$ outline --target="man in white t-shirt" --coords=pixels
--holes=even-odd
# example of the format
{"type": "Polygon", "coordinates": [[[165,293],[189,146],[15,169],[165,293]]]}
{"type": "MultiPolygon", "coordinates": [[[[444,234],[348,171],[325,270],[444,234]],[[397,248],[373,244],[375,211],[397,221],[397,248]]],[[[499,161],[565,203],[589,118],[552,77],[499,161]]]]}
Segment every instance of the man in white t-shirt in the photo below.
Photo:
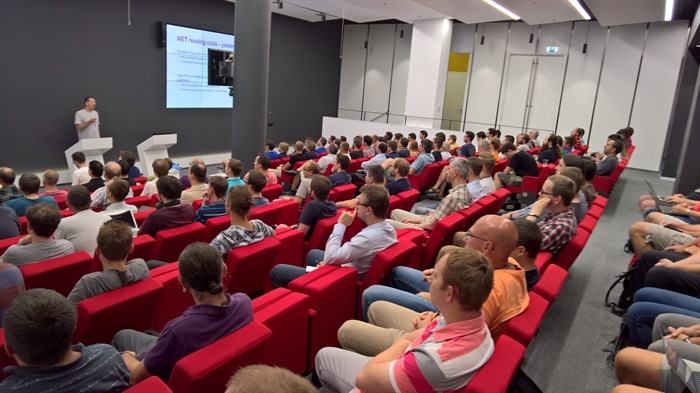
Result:
{"type": "Polygon", "coordinates": [[[72,186],[85,184],[89,182],[91,178],[89,172],[88,164],[86,162],[86,158],[83,152],[78,151],[73,153],[72,156],[73,163],[77,169],[73,171],[72,178],[72,186]]]}
{"type": "Polygon", "coordinates": [[[99,123],[100,125],[98,112],[95,110],[96,102],[93,97],[87,96],[84,101],[84,108],[76,112],[74,124],[78,133],[79,140],[90,138],[100,138],[99,123]]]}

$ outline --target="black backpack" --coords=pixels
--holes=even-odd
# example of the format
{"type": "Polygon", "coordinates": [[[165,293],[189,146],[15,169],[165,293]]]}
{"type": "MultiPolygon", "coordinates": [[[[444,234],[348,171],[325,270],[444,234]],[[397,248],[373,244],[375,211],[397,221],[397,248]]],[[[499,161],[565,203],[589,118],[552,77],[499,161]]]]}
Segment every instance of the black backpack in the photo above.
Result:
{"type": "Polygon", "coordinates": [[[611,312],[617,315],[621,316],[625,313],[627,309],[632,303],[634,294],[644,285],[645,275],[639,267],[639,262],[635,261],[626,272],[617,276],[615,280],[608,290],[605,297],[605,305],[611,308],[611,312]],[[617,302],[611,302],[609,299],[611,291],[620,283],[622,283],[622,292],[617,302]]]}
{"type": "Polygon", "coordinates": [[[606,360],[606,362],[610,368],[614,369],[615,358],[618,352],[623,349],[631,345],[631,336],[627,324],[626,319],[623,315],[623,319],[620,327],[620,331],[617,337],[608,343],[606,347],[603,351],[608,353],[606,360]]]}

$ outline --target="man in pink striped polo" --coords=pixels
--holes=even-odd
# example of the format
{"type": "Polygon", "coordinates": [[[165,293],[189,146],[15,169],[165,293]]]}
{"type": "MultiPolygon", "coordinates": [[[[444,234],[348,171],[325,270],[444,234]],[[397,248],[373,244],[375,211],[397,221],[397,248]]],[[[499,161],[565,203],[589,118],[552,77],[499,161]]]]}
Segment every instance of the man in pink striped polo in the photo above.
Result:
{"type": "Polygon", "coordinates": [[[451,391],[463,388],[492,355],[494,344],[481,312],[482,305],[489,296],[493,286],[493,268],[484,255],[472,250],[459,249],[442,257],[436,265],[431,280],[430,291],[432,302],[441,311],[430,321],[422,314],[414,319],[414,325],[419,328],[401,337],[389,348],[375,357],[369,357],[338,348],[324,348],[316,355],[316,370],[319,378],[325,388],[336,392],[348,392],[355,388],[357,392],[364,391],[401,392],[434,392],[451,391]]]}

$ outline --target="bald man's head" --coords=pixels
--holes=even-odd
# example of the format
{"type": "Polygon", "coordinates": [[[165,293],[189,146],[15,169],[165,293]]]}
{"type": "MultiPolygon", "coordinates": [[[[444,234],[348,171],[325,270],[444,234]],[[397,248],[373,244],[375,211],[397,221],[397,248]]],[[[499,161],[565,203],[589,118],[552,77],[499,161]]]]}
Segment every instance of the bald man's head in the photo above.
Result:
{"type": "Polygon", "coordinates": [[[109,181],[113,178],[118,177],[120,177],[122,171],[121,166],[117,162],[111,161],[107,163],[106,163],[104,167],[104,174],[105,180],[109,181]]]}
{"type": "Polygon", "coordinates": [[[465,248],[482,252],[490,261],[495,268],[506,266],[508,262],[508,258],[513,250],[517,247],[518,241],[518,235],[516,227],[510,220],[500,216],[494,215],[486,215],[477,220],[469,230],[465,240],[465,248]]]}
{"type": "Polygon", "coordinates": [[[205,165],[205,163],[203,159],[196,157],[190,161],[190,166],[192,166],[196,164],[200,164],[205,165]]]}

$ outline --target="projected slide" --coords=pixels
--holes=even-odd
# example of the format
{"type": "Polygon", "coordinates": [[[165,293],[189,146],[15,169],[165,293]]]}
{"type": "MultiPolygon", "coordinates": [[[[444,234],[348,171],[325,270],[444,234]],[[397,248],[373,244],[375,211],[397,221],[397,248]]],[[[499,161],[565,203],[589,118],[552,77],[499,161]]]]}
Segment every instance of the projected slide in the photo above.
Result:
{"type": "Polygon", "coordinates": [[[225,34],[189,28],[168,24],[166,28],[167,55],[166,64],[166,108],[232,108],[233,102],[233,97],[229,96],[229,86],[213,85],[208,85],[208,53],[212,50],[227,52],[234,52],[234,36],[225,34]]]}

